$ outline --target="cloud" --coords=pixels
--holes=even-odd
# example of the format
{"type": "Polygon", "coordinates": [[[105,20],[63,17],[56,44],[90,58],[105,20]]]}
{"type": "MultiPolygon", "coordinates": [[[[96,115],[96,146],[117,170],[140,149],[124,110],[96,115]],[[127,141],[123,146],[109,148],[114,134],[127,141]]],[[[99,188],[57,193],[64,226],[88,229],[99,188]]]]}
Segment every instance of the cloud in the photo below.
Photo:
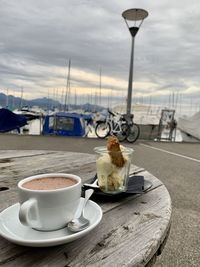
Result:
{"type": "Polygon", "coordinates": [[[43,97],[57,88],[61,95],[66,85],[67,68],[69,58],[72,62],[71,75],[72,90],[76,90],[79,95],[97,92],[99,85],[99,71],[102,70],[102,94],[105,98],[112,94],[118,96],[126,95],[128,82],[131,41],[130,35],[121,15],[124,10],[129,8],[138,7],[146,9],[149,13],[135,39],[134,68],[134,93],[139,96],[149,97],[151,94],[157,96],[167,95],[174,90],[191,97],[195,94],[196,101],[200,101],[199,86],[200,82],[198,57],[200,50],[199,44],[200,40],[199,30],[200,26],[199,16],[200,10],[200,3],[194,0],[189,2],[185,0],[169,1],[165,0],[157,2],[142,0],[133,1],[127,0],[122,1],[114,0],[107,1],[73,0],[50,0],[26,0],[16,1],[9,0],[0,2],[0,29],[1,33],[0,48],[0,89],[8,88],[17,92],[23,85],[25,94],[28,98],[43,97]]]}

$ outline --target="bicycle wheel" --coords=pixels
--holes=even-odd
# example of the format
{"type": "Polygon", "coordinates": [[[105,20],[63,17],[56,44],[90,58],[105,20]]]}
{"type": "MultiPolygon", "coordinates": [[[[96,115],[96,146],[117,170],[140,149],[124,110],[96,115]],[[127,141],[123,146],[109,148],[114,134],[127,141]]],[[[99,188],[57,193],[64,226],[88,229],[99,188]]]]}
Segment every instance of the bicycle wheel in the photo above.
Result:
{"type": "Polygon", "coordinates": [[[95,128],[95,132],[97,136],[98,137],[103,139],[104,138],[108,136],[110,132],[111,128],[110,130],[110,125],[106,122],[101,122],[97,123],[97,124],[95,128]]]}
{"type": "Polygon", "coordinates": [[[119,141],[123,141],[127,138],[128,130],[128,125],[126,124],[125,124],[121,125],[121,127],[122,131],[118,133],[116,133],[116,137],[117,137],[119,141]]]}
{"type": "Polygon", "coordinates": [[[132,143],[136,141],[139,137],[140,133],[140,129],[138,125],[134,123],[131,125],[130,125],[126,139],[128,142],[132,143]]]}

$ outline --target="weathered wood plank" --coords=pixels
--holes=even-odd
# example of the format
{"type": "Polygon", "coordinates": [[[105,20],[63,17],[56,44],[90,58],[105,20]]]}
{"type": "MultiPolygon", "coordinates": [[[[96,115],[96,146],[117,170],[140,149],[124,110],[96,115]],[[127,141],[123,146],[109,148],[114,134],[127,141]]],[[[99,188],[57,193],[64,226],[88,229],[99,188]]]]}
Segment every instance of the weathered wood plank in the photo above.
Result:
{"type": "Polygon", "coordinates": [[[171,202],[167,190],[162,186],[132,201],[130,201],[112,210],[108,213],[104,214],[103,220],[100,229],[98,229],[98,235],[101,236],[100,242],[97,243],[92,249],[87,251],[87,256],[79,255],[80,258],[75,257],[73,261],[69,262],[69,265],[74,266],[78,266],[82,256],[82,266],[144,266],[150,259],[150,255],[154,254],[158,248],[169,227],[171,214],[171,202]]]}
{"type": "Polygon", "coordinates": [[[95,155],[76,153],[54,152],[54,153],[30,156],[28,156],[21,158],[11,158],[9,162],[4,163],[0,164],[0,181],[2,187],[6,182],[6,184],[11,183],[10,187],[13,181],[17,181],[31,175],[42,173],[59,172],[66,172],[74,169],[79,168],[84,165],[95,161],[95,155]]]}
{"type": "Polygon", "coordinates": [[[1,258],[4,260],[0,264],[6,266],[13,266],[13,261],[16,265],[23,266],[84,266],[144,266],[156,252],[163,240],[166,234],[170,224],[171,210],[171,202],[167,191],[163,185],[152,191],[147,194],[143,195],[136,199],[123,204],[105,213],[102,221],[98,227],[90,234],[74,242],[55,248],[26,249],[26,253],[22,255],[22,250],[17,245],[15,250],[12,244],[12,251],[7,251],[3,258],[0,251],[1,258]],[[6,262],[8,255],[10,255],[10,261],[6,262]],[[14,255],[13,252],[18,251],[14,255]]]}
{"type": "MultiPolygon", "coordinates": [[[[77,153],[67,152],[57,152],[55,151],[50,153],[45,151],[35,152],[26,153],[22,154],[23,151],[19,153],[18,159],[16,153],[14,158],[7,158],[9,162],[0,163],[0,188],[4,187],[5,190],[6,186],[9,190],[4,191],[0,191],[0,210],[1,210],[17,202],[18,202],[17,194],[16,190],[18,181],[26,177],[40,173],[58,172],[71,173],[78,175],[83,179],[83,183],[94,176],[96,172],[95,159],[95,155],[77,153]],[[7,200],[5,206],[5,199],[7,200]]],[[[140,168],[136,166],[131,166],[131,172],[139,170],[140,168]]],[[[8,155],[12,155],[11,151],[8,155]]]]}
{"type": "MultiPolygon", "coordinates": [[[[151,259],[162,243],[170,226],[171,210],[171,202],[169,194],[164,185],[155,177],[146,171],[142,171],[140,174],[153,183],[153,187],[145,194],[132,196],[118,201],[100,202],[99,203],[103,210],[104,214],[102,221],[99,226],[86,236],[78,240],[68,244],[51,248],[28,248],[14,245],[0,237],[0,266],[58,266],[113,266],[145,266],[151,259]]],[[[70,172],[81,176],[84,182],[95,174],[95,155],[66,152],[47,152],[45,151],[25,153],[21,152],[18,157],[16,152],[14,157],[11,151],[6,154],[11,156],[10,161],[0,163],[0,186],[8,186],[10,190],[4,191],[0,191],[0,210],[4,209],[18,201],[17,196],[17,190],[16,186],[18,181],[23,178],[37,173],[46,172],[70,172]]],[[[132,166],[131,172],[139,169],[137,166],[132,166]]],[[[3,158],[9,160],[9,156],[3,158]]]]}
{"type": "Polygon", "coordinates": [[[43,154],[50,154],[55,152],[53,151],[37,150],[20,150],[22,151],[16,150],[0,150],[0,163],[3,162],[3,159],[9,159],[22,157],[38,155],[43,154]]]}
{"type": "MultiPolygon", "coordinates": [[[[28,167],[27,172],[23,169],[23,176],[19,176],[19,172],[14,172],[12,178],[7,176],[7,169],[5,170],[6,174],[3,178],[3,181],[1,182],[1,186],[10,188],[9,190],[0,192],[0,211],[7,207],[17,202],[18,202],[17,185],[18,181],[28,176],[33,175],[33,169],[28,167]],[[5,206],[5,200],[7,201],[5,206]],[[26,173],[25,177],[24,173],[26,173]]],[[[65,169],[61,172],[73,173],[80,176],[84,182],[89,178],[93,177],[96,171],[95,162],[84,164],[83,166],[82,160],[78,159],[79,165],[76,160],[69,164],[69,158],[70,152],[68,156],[64,154],[65,159],[63,164],[65,169]],[[67,163],[64,163],[66,159],[67,163]]],[[[101,206],[104,212],[110,209],[119,205],[122,201],[126,201],[126,199],[122,200],[116,201],[115,202],[101,201],[98,202],[101,206]]],[[[151,190],[160,185],[162,183],[152,175],[144,171],[140,173],[140,174],[145,176],[148,180],[152,182],[153,186],[151,190]]],[[[51,160],[49,160],[49,155],[48,155],[42,165],[47,165],[51,163],[51,160]]],[[[20,169],[22,165],[23,165],[21,161],[15,161],[12,167],[12,172],[15,168],[15,162],[17,166],[20,162],[20,169]]],[[[53,170],[53,172],[57,172],[61,169],[60,165],[56,164],[56,166],[53,170]]],[[[137,166],[132,165],[130,172],[136,171],[139,169],[137,166]]],[[[31,156],[26,159],[29,164],[33,161],[31,156]]],[[[132,198],[138,197],[137,195],[133,195],[132,198]]],[[[41,163],[40,154],[36,156],[39,157],[41,163]]],[[[85,163],[87,159],[84,158],[85,163]]],[[[61,156],[63,157],[63,153],[61,156]]],[[[59,159],[60,162],[60,156],[59,159]]],[[[90,162],[90,156],[89,159],[90,162]]],[[[23,161],[24,163],[24,158],[23,161]]]]}

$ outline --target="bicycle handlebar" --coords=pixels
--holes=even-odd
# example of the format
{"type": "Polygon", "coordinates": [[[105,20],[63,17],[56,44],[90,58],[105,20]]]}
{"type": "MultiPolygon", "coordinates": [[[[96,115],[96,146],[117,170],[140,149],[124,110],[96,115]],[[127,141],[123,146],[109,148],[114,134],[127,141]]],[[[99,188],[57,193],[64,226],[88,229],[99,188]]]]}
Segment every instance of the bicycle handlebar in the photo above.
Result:
{"type": "Polygon", "coordinates": [[[116,114],[115,114],[108,109],[108,113],[113,116],[116,116],[116,114]]]}
{"type": "Polygon", "coordinates": [[[110,109],[108,109],[108,113],[113,116],[120,115],[120,117],[126,120],[127,121],[132,121],[134,117],[134,114],[130,114],[130,116],[127,116],[127,114],[121,114],[117,112],[113,113],[110,109]]]}

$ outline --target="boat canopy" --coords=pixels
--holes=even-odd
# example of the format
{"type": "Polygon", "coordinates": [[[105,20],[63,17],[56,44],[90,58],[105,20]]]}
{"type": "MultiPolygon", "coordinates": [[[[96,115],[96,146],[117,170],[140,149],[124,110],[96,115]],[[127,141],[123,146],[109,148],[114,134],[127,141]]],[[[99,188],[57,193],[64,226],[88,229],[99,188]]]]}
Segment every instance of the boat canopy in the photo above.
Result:
{"type": "Polygon", "coordinates": [[[27,124],[27,120],[25,116],[13,113],[13,112],[7,109],[3,108],[1,108],[0,111],[0,132],[8,132],[14,130],[18,130],[19,133],[20,131],[20,127],[22,127],[26,125],[27,124]]]}
{"type": "Polygon", "coordinates": [[[44,124],[43,125],[43,129],[42,133],[45,135],[51,135],[70,136],[84,136],[85,134],[85,124],[84,120],[81,115],[73,113],[59,112],[58,112],[51,115],[49,115],[45,116],[44,124]]]}
{"type": "Polygon", "coordinates": [[[198,140],[200,140],[200,111],[199,111],[192,116],[190,117],[180,117],[178,120],[178,127],[181,131],[186,133],[186,134],[191,136],[198,140]]]}

